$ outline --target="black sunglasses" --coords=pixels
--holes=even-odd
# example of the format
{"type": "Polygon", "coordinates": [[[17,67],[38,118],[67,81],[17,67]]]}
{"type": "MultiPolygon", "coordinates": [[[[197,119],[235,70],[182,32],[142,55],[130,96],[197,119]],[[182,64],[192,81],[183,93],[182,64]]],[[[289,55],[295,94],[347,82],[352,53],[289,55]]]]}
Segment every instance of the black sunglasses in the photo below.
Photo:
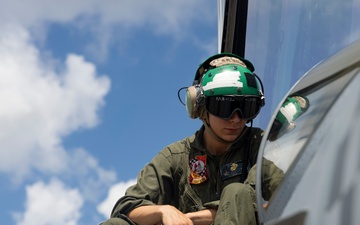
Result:
{"type": "Polygon", "coordinates": [[[260,108],[263,106],[261,97],[255,96],[212,96],[210,97],[206,97],[206,110],[213,115],[219,117],[223,119],[228,119],[232,116],[235,111],[238,111],[241,118],[245,120],[251,120],[255,118],[260,111],[260,108]]]}

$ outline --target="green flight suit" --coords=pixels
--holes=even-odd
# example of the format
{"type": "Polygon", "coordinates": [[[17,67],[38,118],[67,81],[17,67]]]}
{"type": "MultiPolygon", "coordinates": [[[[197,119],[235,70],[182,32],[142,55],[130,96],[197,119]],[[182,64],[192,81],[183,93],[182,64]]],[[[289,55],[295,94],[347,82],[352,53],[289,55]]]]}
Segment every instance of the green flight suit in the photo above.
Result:
{"type": "MultiPolygon", "coordinates": [[[[245,177],[241,178],[244,154],[248,160],[246,173],[256,163],[259,146],[261,142],[263,131],[259,128],[248,128],[236,142],[232,144],[227,152],[220,156],[214,156],[207,152],[203,144],[203,137],[204,127],[203,127],[193,135],[182,140],[169,145],[159,152],[142,170],[138,176],[137,184],[128,188],[125,195],[118,200],[113,209],[110,219],[101,224],[106,225],[112,224],[121,225],[136,224],[129,220],[125,215],[133,209],[140,206],[149,205],[163,205],[167,204],[172,205],[184,213],[197,211],[209,208],[216,208],[217,212],[214,224],[238,225],[241,224],[256,224],[256,209],[254,183],[242,182],[245,177]],[[203,172],[200,176],[201,180],[196,184],[190,184],[191,170],[192,161],[199,158],[204,159],[203,172]],[[244,153],[247,144],[248,154],[244,153]]],[[[251,178],[252,181],[256,179],[251,178]]]]}

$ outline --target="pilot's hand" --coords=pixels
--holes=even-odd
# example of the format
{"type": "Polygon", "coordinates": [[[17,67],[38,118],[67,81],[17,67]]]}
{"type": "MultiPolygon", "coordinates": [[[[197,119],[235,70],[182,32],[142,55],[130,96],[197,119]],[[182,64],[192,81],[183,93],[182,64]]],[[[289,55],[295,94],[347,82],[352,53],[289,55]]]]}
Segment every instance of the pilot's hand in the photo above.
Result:
{"type": "Polygon", "coordinates": [[[160,208],[160,212],[162,213],[162,225],[193,225],[193,222],[183,213],[174,207],[169,205],[165,205],[160,208]]]}

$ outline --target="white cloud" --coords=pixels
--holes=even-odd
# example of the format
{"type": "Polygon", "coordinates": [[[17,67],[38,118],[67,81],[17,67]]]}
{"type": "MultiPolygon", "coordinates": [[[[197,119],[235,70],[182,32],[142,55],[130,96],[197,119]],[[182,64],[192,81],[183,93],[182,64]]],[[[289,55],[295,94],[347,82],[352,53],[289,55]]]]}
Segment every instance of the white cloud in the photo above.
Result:
{"type": "Polygon", "coordinates": [[[56,179],[52,179],[48,185],[42,182],[38,182],[26,187],[26,191],[27,197],[25,205],[25,213],[14,215],[17,221],[17,225],[75,225],[81,216],[80,210],[83,204],[83,200],[79,192],[79,190],[66,187],[63,183],[56,179]]]}
{"type": "Polygon", "coordinates": [[[84,198],[85,199],[92,202],[97,202],[102,195],[106,193],[107,188],[113,184],[116,179],[116,174],[114,171],[110,171],[106,170],[100,166],[95,158],[83,149],[76,149],[68,154],[69,157],[68,161],[69,168],[68,166],[67,174],[71,174],[72,178],[75,178],[77,184],[84,198]]]}
{"type": "Polygon", "coordinates": [[[51,59],[44,59],[39,52],[30,41],[28,32],[20,27],[3,28],[0,32],[0,101],[2,105],[0,109],[0,172],[4,172],[12,175],[14,181],[19,181],[33,169],[41,172],[56,173],[66,170],[68,155],[61,145],[61,138],[77,129],[94,127],[98,122],[97,111],[104,104],[103,99],[110,87],[110,80],[105,76],[99,76],[96,72],[94,65],[85,61],[83,57],[70,54],[64,64],[54,65],[51,59]]]}
{"type": "Polygon", "coordinates": [[[117,0],[100,1],[96,0],[80,1],[65,0],[61,1],[35,0],[25,2],[20,0],[5,1],[1,1],[0,18],[1,23],[15,22],[23,25],[26,27],[31,27],[41,23],[54,23],[83,22],[89,19],[100,24],[107,25],[121,24],[127,27],[138,26],[142,26],[146,24],[153,25],[156,31],[172,33],[175,31],[180,31],[182,26],[187,24],[195,18],[205,21],[210,18],[215,17],[209,13],[210,5],[207,0],[200,0],[196,1],[190,0],[175,1],[161,0],[155,0],[151,1],[145,0],[135,0],[131,1],[117,0]]]}
{"type": "Polygon", "coordinates": [[[0,27],[5,24],[12,23],[18,24],[32,31],[33,38],[37,38],[42,41],[46,40],[46,26],[56,23],[63,24],[68,24],[80,31],[93,34],[89,36],[92,40],[84,46],[87,51],[95,59],[101,61],[105,60],[107,56],[109,45],[113,44],[120,45],[119,41],[131,37],[131,31],[141,28],[158,35],[167,35],[176,39],[182,39],[185,37],[193,36],[192,32],[185,32],[190,26],[193,21],[200,21],[206,24],[212,24],[216,27],[217,12],[214,7],[215,3],[210,3],[206,0],[199,0],[195,1],[191,0],[174,1],[164,0],[134,0],[130,1],[118,0],[98,1],[100,0],[76,1],[67,0],[61,1],[35,0],[27,1],[16,0],[8,1],[0,0],[0,27]]]}
{"type": "MultiPolygon", "coordinates": [[[[217,20],[207,0],[194,1],[190,0],[177,1],[159,0],[150,1],[144,0],[125,1],[119,0],[99,1],[95,0],[83,1],[58,1],[38,0],[24,1],[16,0],[8,1],[0,0],[0,100],[1,104],[0,111],[0,173],[8,175],[15,184],[33,180],[35,175],[50,177],[54,176],[70,183],[76,182],[77,189],[68,189],[58,180],[53,180],[48,184],[39,182],[27,187],[27,196],[26,211],[16,220],[21,224],[30,223],[30,219],[42,210],[36,208],[50,203],[46,199],[56,200],[59,192],[73,196],[77,201],[72,202],[65,197],[64,204],[73,204],[73,214],[65,210],[58,214],[61,224],[75,224],[79,217],[79,211],[83,201],[97,202],[100,195],[115,181],[115,172],[106,170],[100,166],[95,158],[83,149],[67,150],[62,145],[62,138],[77,130],[91,128],[99,124],[98,111],[104,104],[104,98],[110,89],[110,81],[107,76],[98,74],[95,65],[86,60],[86,57],[69,53],[65,61],[61,62],[51,57],[51,49],[44,49],[50,53],[46,55],[34,42],[46,41],[47,27],[55,23],[60,23],[87,33],[92,42],[83,44],[88,50],[96,52],[100,59],[106,58],[109,45],[128,37],[134,29],[144,29],[156,35],[167,35],[180,39],[193,34],[187,30],[193,20],[208,22],[217,20]],[[41,190],[47,197],[42,199],[41,190]]],[[[99,211],[107,217],[116,201],[135,180],[132,180],[112,188],[107,199],[99,207],[99,211]]],[[[37,224],[54,224],[45,219],[37,224]]]]}
{"type": "Polygon", "coordinates": [[[110,214],[114,206],[118,199],[124,195],[127,188],[136,183],[136,179],[131,179],[133,180],[129,180],[126,182],[121,182],[114,185],[109,190],[107,198],[100,204],[99,204],[97,208],[99,213],[103,215],[105,219],[110,217],[110,214]]]}

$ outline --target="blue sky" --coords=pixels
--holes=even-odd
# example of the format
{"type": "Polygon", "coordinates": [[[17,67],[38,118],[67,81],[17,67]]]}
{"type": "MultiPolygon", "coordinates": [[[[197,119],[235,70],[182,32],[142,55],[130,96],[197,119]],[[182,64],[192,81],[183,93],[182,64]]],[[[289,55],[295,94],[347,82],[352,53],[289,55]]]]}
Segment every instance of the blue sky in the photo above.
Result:
{"type": "Polygon", "coordinates": [[[178,100],[177,94],[178,88],[191,85],[196,68],[206,57],[217,52],[217,1],[109,1],[104,4],[99,1],[50,1],[35,0],[27,3],[16,1],[1,1],[0,18],[0,97],[3,105],[0,110],[0,178],[0,216],[1,224],[97,224],[108,216],[114,203],[128,185],[133,182],[140,169],[159,151],[168,144],[191,134],[201,125],[198,121],[188,118],[185,109],[178,100]]]}
{"type": "MultiPolygon", "coordinates": [[[[139,171],[154,155],[168,144],[193,134],[201,125],[200,121],[188,118],[185,108],[178,100],[177,91],[182,87],[191,85],[198,65],[209,56],[217,52],[217,1],[199,0],[170,1],[166,0],[104,1],[50,1],[44,0],[18,1],[0,1],[0,100],[2,104],[0,108],[0,224],[22,225],[43,224],[66,225],[97,224],[107,218],[116,200],[123,194],[126,187],[133,183],[139,171]]],[[[250,19],[248,30],[247,54],[264,82],[267,104],[254,123],[265,129],[272,112],[285,94],[301,75],[321,60],[359,37],[357,22],[358,8],[342,4],[345,13],[339,13],[337,0],[333,0],[325,13],[313,9],[311,18],[306,14],[313,5],[308,3],[273,5],[261,4],[254,1],[249,5],[250,19]],[[336,32],[337,27],[312,23],[318,21],[332,21],[327,18],[337,16],[347,18],[348,14],[348,21],[338,19],[340,25],[351,24],[345,32],[336,32]],[[321,31],[322,37],[309,37],[311,31],[321,31]],[[309,33],[298,32],[306,26],[310,26],[309,33]],[[287,16],[294,16],[295,22],[288,22],[287,16]],[[305,46],[311,46],[314,51],[309,51],[305,46]],[[279,23],[282,13],[284,19],[279,23]],[[345,10],[354,10],[350,14],[345,10]]],[[[355,7],[358,1],[351,1],[355,7]]]]}

